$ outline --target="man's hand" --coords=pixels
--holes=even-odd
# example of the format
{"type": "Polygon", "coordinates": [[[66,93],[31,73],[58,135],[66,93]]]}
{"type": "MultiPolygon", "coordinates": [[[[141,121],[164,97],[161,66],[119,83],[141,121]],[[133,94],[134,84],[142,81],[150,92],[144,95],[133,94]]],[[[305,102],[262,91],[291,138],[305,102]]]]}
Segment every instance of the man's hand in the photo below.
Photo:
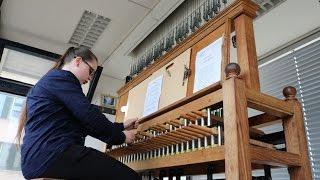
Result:
{"type": "Polygon", "coordinates": [[[124,129],[127,130],[136,129],[138,126],[139,125],[138,118],[132,118],[125,120],[123,124],[124,124],[124,129]]]}
{"type": "Polygon", "coordinates": [[[122,132],[126,135],[124,136],[126,136],[125,143],[130,144],[134,142],[136,133],[137,133],[137,130],[133,129],[134,130],[126,130],[122,132]]]}

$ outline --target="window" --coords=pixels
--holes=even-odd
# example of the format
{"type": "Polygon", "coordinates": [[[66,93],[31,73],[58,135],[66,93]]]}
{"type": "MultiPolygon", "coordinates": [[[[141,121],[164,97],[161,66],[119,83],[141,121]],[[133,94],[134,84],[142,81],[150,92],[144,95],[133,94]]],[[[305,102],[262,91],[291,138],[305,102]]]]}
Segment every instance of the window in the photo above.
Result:
{"type": "Polygon", "coordinates": [[[7,48],[4,48],[1,60],[1,70],[0,75],[1,77],[10,79],[33,85],[47,72],[53,67],[55,62],[45,58],[32,55],[28,54],[15,50],[7,48]]]}
{"type": "MultiPolygon", "coordinates": [[[[320,178],[320,99],[320,38],[317,38],[297,47],[292,48],[285,53],[264,63],[259,66],[260,75],[261,91],[270,95],[283,99],[282,91],[284,87],[291,85],[297,89],[297,97],[301,103],[303,112],[307,138],[310,161],[314,180],[320,178]]],[[[281,171],[276,170],[277,174],[272,174],[273,179],[289,178],[288,174],[285,169],[281,171]]],[[[272,129],[262,129],[267,133],[275,129],[282,130],[282,126],[278,125],[277,127],[272,127],[272,129]]]]}
{"type": "Polygon", "coordinates": [[[1,62],[0,60],[0,84],[1,82],[0,91],[0,176],[22,178],[20,163],[21,159],[20,154],[20,149],[18,149],[15,138],[19,122],[20,115],[25,103],[26,98],[25,97],[28,91],[53,65],[55,59],[59,58],[59,55],[7,40],[0,38],[0,53],[1,62]]]}
{"type": "Polygon", "coordinates": [[[25,102],[25,97],[7,93],[1,92],[0,93],[0,149],[0,169],[9,170],[20,170],[20,153],[15,143],[15,137],[17,130],[20,115],[25,102]]]}

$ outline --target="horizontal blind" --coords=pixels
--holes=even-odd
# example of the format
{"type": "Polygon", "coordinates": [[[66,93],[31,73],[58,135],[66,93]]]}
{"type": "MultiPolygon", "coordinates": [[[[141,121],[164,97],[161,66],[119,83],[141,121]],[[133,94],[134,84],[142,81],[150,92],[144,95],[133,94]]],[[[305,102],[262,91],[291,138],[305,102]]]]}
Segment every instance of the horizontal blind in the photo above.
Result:
{"type": "MultiPolygon", "coordinates": [[[[298,82],[296,70],[294,60],[292,54],[288,54],[280,58],[274,59],[270,61],[259,66],[259,73],[261,89],[262,92],[280,99],[284,99],[282,92],[283,88],[290,85],[298,88],[298,82]]],[[[289,179],[289,175],[286,168],[275,168],[271,170],[272,180],[285,180],[289,179]]],[[[276,131],[282,131],[283,129],[282,124],[277,124],[272,126],[261,128],[266,134],[272,133],[276,131]]]]}
{"type": "MultiPolygon", "coordinates": [[[[271,60],[259,66],[259,70],[261,87],[262,92],[278,98],[283,99],[282,91],[285,86],[293,86],[298,90],[297,97],[302,105],[303,112],[307,136],[308,146],[313,176],[314,179],[320,179],[320,70],[320,42],[318,38],[283,55],[279,58],[271,60]]],[[[273,169],[272,174],[273,179],[290,179],[286,169],[273,169]]],[[[271,129],[280,129],[283,127],[274,127],[261,129],[266,132],[264,133],[275,132],[271,129]]]]}
{"type": "Polygon", "coordinates": [[[293,56],[290,52],[290,54],[275,60],[269,63],[266,63],[259,66],[259,74],[261,87],[261,91],[264,93],[268,94],[277,98],[284,99],[284,97],[282,93],[283,88],[290,85],[291,86],[295,86],[293,87],[298,88],[298,85],[295,65],[293,57],[293,56]]]}
{"type": "Polygon", "coordinates": [[[307,135],[309,152],[310,156],[311,165],[314,179],[320,179],[320,40],[318,40],[300,49],[293,52],[294,57],[299,81],[299,90],[302,96],[301,100],[302,104],[305,123],[307,135]]]}

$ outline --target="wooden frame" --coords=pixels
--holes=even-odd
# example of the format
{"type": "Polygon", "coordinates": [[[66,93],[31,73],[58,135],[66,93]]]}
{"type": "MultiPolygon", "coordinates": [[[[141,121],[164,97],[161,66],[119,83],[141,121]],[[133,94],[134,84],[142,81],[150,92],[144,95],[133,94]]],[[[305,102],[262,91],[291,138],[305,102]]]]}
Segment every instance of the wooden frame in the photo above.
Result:
{"type": "MultiPolygon", "coordinates": [[[[224,113],[224,128],[225,144],[219,147],[199,149],[194,151],[177,154],[173,156],[166,156],[149,160],[128,163],[126,164],[137,171],[154,170],[175,167],[183,167],[187,165],[197,164],[200,167],[206,168],[207,163],[213,163],[220,168],[218,172],[226,172],[226,179],[251,179],[251,170],[263,167],[263,165],[269,165],[273,167],[288,167],[291,179],[312,179],[309,162],[300,104],[294,99],[279,100],[275,98],[259,93],[253,93],[245,86],[245,82],[237,76],[226,79],[222,84],[217,83],[189,97],[187,97],[149,116],[142,119],[138,131],[141,132],[169,121],[178,118],[183,114],[187,114],[204,108],[210,105],[220,106],[223,101],[224,113]],[[274,150],[256,143],[249,142],[249,127],[254,125],[268,123],[275,121],[279,121],[279,118],[284,124],[284,129],[286,136],[286,141],[287,151],[274,150]],[[248,118],[246,106],[254,109],[261,110],[268,113],[248,118]],[[258,120],[257,117],[265,118],[256,124],[248,123],[258,120]],[[283,108],[276,109],[279,105],[283,105],[283,108]],[[224,163],[226,168],[222,168],[224,163]]],[[[117,157],[127,153],[140,152],[147,151],[171,144],[183,142],[184,139],[169,139],[165,141],[155,140],[149,143],[136,143],[131,146],[120,148],[107,153],[112,156],[117,157]]],[[[188,174],[196,174],[203,173],[203,169],[195,169],[191,170],[186,167],[188,174]]]]}
{"type": "MultiPolygon", "coordinates": [[[[192,46],[191,52],[190,63],[191,74],[189,78],[188,79],[188,85],[187,92],[186,96],[190,96],[194,93],[193,92],[195,77],[195,70],[196,56],[199,51],[206,47],[213,42],[223,36],[223,34],[225,27],[223,26],[221,26],[215,30],[211,33],[209,34],[201,40],[192,46]]],[[[226,59],[222,57],[221,61],[221,72],[223,72],[223,70],[225,67],[226,62],[224,62],[225,60],[226,59]]]]}
{"type": "Polygon", "coordinates": [[[189,92],[187,97],[141,119],[137,136],[139,140],[130,146],[118,147],[106,153],[116,158],[120,158],[136,154],[157,150],[161,148],[217,134],[224,137],[224,144],[216,146],[212,144],[210,148],[200,146],[193,151],[180,152],[173,155],[152,158],[148,160],[125,161],[128,166],[139,172],[148,171],[154,171],[155,175],[159,175],[161,170],[166,170],[170,168],[182,168],[186,174],[203,174],[209,165],[216,167],[214,172],[225,172],[227,179],[252,179],[251,169],[260,169],[266,166],[289,168],[290,179],[312,179],[303,120],[301,112],[301,106],[295,97],[296,91],[289,87],[284,89],[285,101],[275,98],[260,92],[259,80],[252,23],[257,7],[253,2],[246,0],[238,0],[190,37],[184,40],[182,44],[176,47],[150,68],[144,71],[130,83],[119,90],[120,96],[125,94],[133,87],[162,65],[170,61],[186,48],[193,47],[195,53],[204,46],[206,37],[212,35],[216,29],[225,39],[222,52],[223,60],[222,67],[226,67],[226,75],[222,76],[222,80],[193,94],[189,92]],[[283,122],[286,150],[282,151],[274,149],[272,145],[254,139],[261,133],[253,126],[261,126],[276,122],[283,122]],[[221,133],[216,129],[196,124],[181,124],[180,118],[194,121],[198,118],[209,118],[210,112],[207,116],[200,111],[208,107],[217,108],[223,107],[223,118],[211,116],[212,122],[223,123],[224,128],[221,133]],[[230,34],[232,30],[236,31],[238,64],[226,64],[230,62],[230,34]],[[264,112],[263,114],[249,118],[247,110],[248,107],[264,112]],[[157,135],[148,134],[149,130],[164,132],[157,135]],[[166,124],[178,127],[168,131],[166,124]]]}

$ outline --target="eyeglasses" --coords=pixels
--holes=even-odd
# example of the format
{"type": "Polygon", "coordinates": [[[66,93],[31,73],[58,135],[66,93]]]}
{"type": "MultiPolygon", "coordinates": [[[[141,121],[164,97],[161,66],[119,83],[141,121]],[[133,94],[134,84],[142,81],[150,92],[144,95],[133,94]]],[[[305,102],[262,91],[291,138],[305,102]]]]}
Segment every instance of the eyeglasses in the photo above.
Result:
{"type": "Polygon", "coordinates": [[[92,76],[94,75],[95,71],[95,70],[89,63],[84,60],[83,60],[82,56],[81,59],[89,68],[89,75],[92,76]]]}

